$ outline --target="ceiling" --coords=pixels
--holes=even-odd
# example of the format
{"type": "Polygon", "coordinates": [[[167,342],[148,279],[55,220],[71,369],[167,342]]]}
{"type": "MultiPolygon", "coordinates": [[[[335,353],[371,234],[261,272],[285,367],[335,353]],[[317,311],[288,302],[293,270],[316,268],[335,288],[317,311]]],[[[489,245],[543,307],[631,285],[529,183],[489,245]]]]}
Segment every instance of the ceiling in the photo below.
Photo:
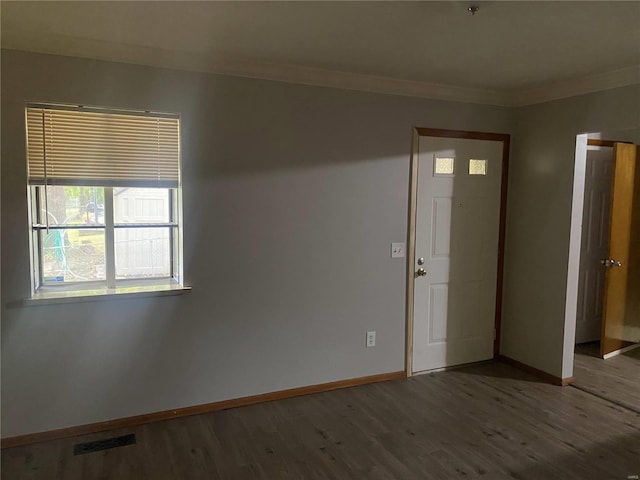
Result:
{"type": "Polygon", "coordinates": [[[591,1],[583,2],[459,2],[176,2],[166,1],[144,2],[23,2],[1,1],[1,46],[6,48],[176,68],[411,95],[437,97],[497,104],[533,103],[537,97],[558,97],[640,82],[640,2],[591,1]],[[472,3],[480,7],[475,16],[466,10],[472,3]]]}

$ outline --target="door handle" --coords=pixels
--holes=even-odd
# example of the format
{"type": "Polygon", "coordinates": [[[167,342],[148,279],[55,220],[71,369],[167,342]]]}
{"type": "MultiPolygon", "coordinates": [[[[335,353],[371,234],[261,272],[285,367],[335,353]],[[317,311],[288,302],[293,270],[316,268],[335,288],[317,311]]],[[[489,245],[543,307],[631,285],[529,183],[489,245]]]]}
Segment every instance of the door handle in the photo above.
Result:
{"type": "Polygon", "coordinates": [[[426,270],[423,268],[419,268],[416,273],[416,275],[420,277],[422,276],[426,276],[427,274],[426,270]]]}
{"type": "Polygon", "coordinates": [[[603,259],[602,261],[601,259],[601,264],[605,266],[607,268],[617,267],[621,267],[622,265],[621,261],[619,261],[612,259],[603,259]]]}

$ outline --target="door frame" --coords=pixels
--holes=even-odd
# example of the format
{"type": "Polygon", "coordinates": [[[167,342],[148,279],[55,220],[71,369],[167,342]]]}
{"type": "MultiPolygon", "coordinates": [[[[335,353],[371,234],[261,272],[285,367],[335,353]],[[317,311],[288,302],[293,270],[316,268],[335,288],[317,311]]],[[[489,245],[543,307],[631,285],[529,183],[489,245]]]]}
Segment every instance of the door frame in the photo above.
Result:
{"type": "MultiPolygon", "coordinates": [[[[582,230],[582,219],[584,208],[584,192],[587,150],[587,146],[614,147],[615,143],[634,143],[627,140],[612,140],[589,138],[590,135],[600,135],[604,132],[593,131],[576,134],[575,153],[573,168],[574,172],[569,245],[566,290],[566,296],[564,316],[564,327],[562,357],[562,379],[573,379],[573,374],[578,301],[579,277],[579,264],[581,252],[582,230]]],[[[630,134],[635,137],[640,129],[639,125],[614,132],[612,136],[620,136],[624,137],[630,134]]]]}
{"type": "Polygon", "coordinates": [[[502,142],[502,174],[501,181],[499,231],[495,312],[495,331],[493,349],[494,359],[498,358],[500,351],[500,336],[501,332],[504,254],[506,223],[510,139],[508,134],[413,127],[409,182],[409,198],[407,239],[406,282],[406,331],[405,368],[407,377],[413,376],[413,339],[414,317],[414,278],[417,195],[419,141],[420,137],[439,137],[455,139],[466,139],[496,141],[502,142]]]}

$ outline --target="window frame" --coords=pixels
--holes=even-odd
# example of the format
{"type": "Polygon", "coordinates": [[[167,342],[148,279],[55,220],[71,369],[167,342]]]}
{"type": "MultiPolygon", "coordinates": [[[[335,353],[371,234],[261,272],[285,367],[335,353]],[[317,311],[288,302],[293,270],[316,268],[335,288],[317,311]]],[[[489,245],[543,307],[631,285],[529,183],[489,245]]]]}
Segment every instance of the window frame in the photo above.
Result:
{"type": "MultiPolygon", "coordinates": [[[[44,185],[30,185],[30,191],[31,203],[34,207],[31,212],[31,228],[33,268],[33,293],[61,291],[71,291],[101,287],[112,289],[129,284],[135,284],[160,282],[172,279],[178,281],[177,274],[179,267],[179,259],[176,254],[180,251],[177,241],[179,225],[177,207],[178,188],[159,188],[168,192],[168,222],[143,223],[139,222],[131,223],[116,222],[113,207],[114,194],[113,189],[119,187],[102,187],[104,192],[104,223],[90,224],[72,224],[46,225],[42,220],[44,208],[42,198],[45,193],[44,185]],[[43,269],[43,234],[49,230],[100,230],[104,231],[105,255],[105,279],[68,282],[58,283],[45,281],[43,269]],[[137,228],[155,228],[167,230],[169,234],[169,275],[165,276],[130,278],[117,278],[115,247],[115,232],[119,229],[135,229],[137,228]]],[[[142,187],[146,188],[157,188],[159,187],[142,187]]]]}
{"type": "MultiPolygon", "coordinates": [[[[179,114],[157,113],[159,117],[173,118],[177,119],[178,137],[177,169],[178,175],[177,183],[170,185],[160,182],[141,180],[127,180],[123,185],[116,182],[106,182],[102,184],[88,176],[85,181],[76,179],[62,182],[47,182],[46,172],[44,182],[32,182],[28,173],[27,198],[29,225],[29,239],[31,271],[31,295],[30,302],[50,301],[66,303],[76,297],[85,297],[89,300],[115,294],[128,296],[142,294],[146,296],[155,292],[160,295],[178,293],[192,289],[183,285],[182,211],[181,156],[181,143],[180,139],[181,119],[179,114]],[[53,282],[45,282],[44,267],[44,240],[46,232],[53,230],[100,230],[104,232],[104,259],[105,279],[53,282]],[[168,232],[169,275],[132,278],[117,278],[116,261],[116,230],[135,228],[157,228],[168,232]],[[104,192],[104,222],[94,224],[70,224],[50,225],[47,218],[43,218],[47,209],[47,189],[54,186],[92,186],[102,188],[104,192]],[[156,188],[168,191],[168,221],[148,223],[136,222],[128,223],[116,222],[114,207],[114,190],[121,187],[146,188],[156,188]]],[[[138,112],[110,108],[86,107],[91,111],[144,116],[155,115],[148,111],[138,112]]],[[[25,104],[25,118],[29,108],[55,108],[83,110],[85,107],[71,105],[49,104],[29,104],[25,104]]],[[[29,132],[25,130],[27,145],[29,141],[29,132]]]]}

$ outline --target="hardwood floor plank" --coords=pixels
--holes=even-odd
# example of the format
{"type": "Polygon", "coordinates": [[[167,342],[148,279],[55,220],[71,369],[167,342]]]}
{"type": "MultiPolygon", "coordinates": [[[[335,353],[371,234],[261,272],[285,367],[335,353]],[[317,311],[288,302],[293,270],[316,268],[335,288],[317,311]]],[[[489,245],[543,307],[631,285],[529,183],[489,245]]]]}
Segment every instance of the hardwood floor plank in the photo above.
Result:
{"type": "MultiPolygon", "coordinates": [[[[133,428],[2,450],[2,478],[37,480],[133,480],[218,479],[222,480],[357,479],[441,480],[450,478],[546,480],[623,478],[640,473],[640,414],[576,388],[551,386],[503,363],[491,363],[405,379],[332,391],[138,426],[133,428]],[[74,457],[73,444],[128,434],[136,433],[137,444],[74,457]]],[[[610,375],[622,377],[638,370],[639,364],[633,356],[617,362],[610,375]]]]}
{"type": "Polygon", "coordinates": [[[575,387],[608,399],[620,405],[640,413],[640,348],[635,349],[606,360],[599,358],[599,342],[592,342],[587,344],[576,345],[576,350],[574,366],[575,387]]]}

